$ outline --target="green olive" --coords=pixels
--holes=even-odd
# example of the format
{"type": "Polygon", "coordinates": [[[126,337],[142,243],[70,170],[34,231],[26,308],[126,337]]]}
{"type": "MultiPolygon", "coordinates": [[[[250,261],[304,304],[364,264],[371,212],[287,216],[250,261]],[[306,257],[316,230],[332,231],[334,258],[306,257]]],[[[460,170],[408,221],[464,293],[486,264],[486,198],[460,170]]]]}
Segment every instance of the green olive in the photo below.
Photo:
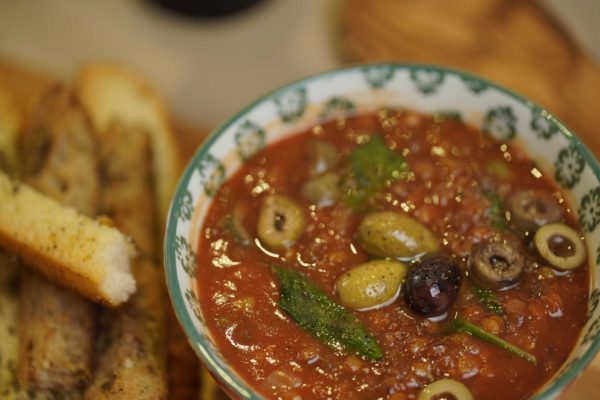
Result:
{"type": "Polygon", "coordinates": [[[432,233],[423,225],[412,218],[405,215],[390,211],[368,213],[362,220],[358,229],[358,237],[365,250],[370,254],[377,257],[410,258],[427,253],[435,252],[438,248],[438,242],[432,233]]]}
{"type": "Polygon", "coordinates": [[[270,194],[265,197],[262,203],[258,218],[257,233],[260,240],[266,245],[271,248],[284,248],[293,245],[296,240],[303,234],[306,224],[304,215],[300,207],[291,199],[285,196],[277,194],[270,194]]]}
{"type": "Polygon", "coordinates": [[[231,212],[225,217],[224,221],[224,225],[227,230],[231,233],[235,241],[240,244],[245,245],[249,245],[252,239],[250,235],[246,229],[243,222],[244,212],[241,204],[237,203],[233,208],[231,212]]]}
{"type": "Polygon", "coordinates": [[[308,151],[309,163],[309,172],[313,175],[319,175],[332,169],[337,164],[339,157],[339,152],[334,146],[326,142],[316,140],[311,142],[310,142],[308,151]]]}
{"type": "Polygon", "coordinates": [[[442,398],[447,398],[449,394],[452,398],[458,400],[473,400],[473,396],[467,387],[462,383],[452,379],[444,378],[431,383],[421,390],[416,400],[431,400],[441,398],[445,394],[447,395],[442,398]]]}
{"type": "Polygon", "coordinates": [[[346,272],[339,277],[336,282],[336,288],[342,305],[354,309],[369,309],[376,306],[381,305],[394,298],[403,280],[407,273],[407,268],[402,262],[383,260],[374,260],[369,262],[362,264],[346,272]]]}
{"type": "Polygon", "coordinates": [[[569,227],[561,223],[553,223],[542,226],[537,232],[534,237],[534,242],[537,249],[541,256],[555,268],[562,270],[570,270],[581,266],[585,259],[586,253],[585,247],[579,234],[569,227]]]}
{"type": "Polygon", "coordinates": [[[339,176],[334,173],[323,173],[325,174],[310,178],[303,184],[301,191],[304,198],[308,200],[311,204],[315,204],[319,207],[327,207],[332,205],[336,202],[340,195],[339,184],[339,176]]]}

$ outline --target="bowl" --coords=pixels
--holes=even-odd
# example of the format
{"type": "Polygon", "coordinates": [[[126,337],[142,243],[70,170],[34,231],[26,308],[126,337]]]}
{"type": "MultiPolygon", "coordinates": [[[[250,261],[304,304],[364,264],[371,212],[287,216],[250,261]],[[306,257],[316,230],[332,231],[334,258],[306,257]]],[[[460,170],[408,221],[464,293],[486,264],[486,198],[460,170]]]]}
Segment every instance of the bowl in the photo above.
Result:
{"type": "Polygon", "coordinates": [[[522,96],[476,76],[447,68],[428,65],[408,65],[387,63],[348,67],[307,78],[285,86],[264,96],[248,106],[215,131],[198,150],[184,171],[173,198],[167,223],[164,252],[165,270],[170,297],[177,316],[194,350],[213,376],[233,398],[254,399],[261,398],[224,360],[204,324],[204,317],[198,299],[196,264],[196,249],[204,217],[220,185],[250,157],[266,145],[336,116],[372,111],[382,107],[399,107],[430,114],[437,113],[451,114],[474,126],[482,128],[502,141],[517,141],[546,172],[552,174],[568,196],[584,232],[591,266],[590,297],[587,322],[571,355],[550,381],[534,394],[534,399],[554,399],[580,374],[600,348],[600,296],[598,276],[600,261],[600,167],[590,152],[571,131],[549,112],[522,96]]]}

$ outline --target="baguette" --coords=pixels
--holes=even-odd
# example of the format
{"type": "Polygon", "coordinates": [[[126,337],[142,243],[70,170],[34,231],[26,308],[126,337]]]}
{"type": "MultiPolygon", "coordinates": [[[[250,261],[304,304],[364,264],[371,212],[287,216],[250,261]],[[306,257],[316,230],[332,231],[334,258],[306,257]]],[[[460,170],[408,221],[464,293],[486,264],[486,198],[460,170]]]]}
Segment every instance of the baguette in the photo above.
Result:
{"type": "MultiPolygon", "coordinates": [[[[24,399],[27,393],[23,387],[19,384],[17,376],[18,348],[19,340],[17,333],[18,297],[18,281],[19,269],[16,257],[0,251],[0,398],[9,400],[24,399]]],[[[12,100],[3,84],[0,81],[0,170],[12,175],[16,175],[17,167],[16,142],[18,131],[18,116],[12,100]]]]}
{"type": "Polygon", "coordinates": [[[19,141],[20,149],[21,177],[26,183],[63,204],[68,205],[89,216],[96,216],[99,188],[94,138],[86,115],[74,93],[63,85],[55,85],[45,92],[28,115],[19,141]]]}
{"type": "Polygon", "coordinates": [[[141,256],[133,265],[134,274],[138,282],[139,289],[127,304],[116,310],[107,310],[104,318],[107,322],[100,343],[104,345],[100,350],[98,364],[91,383],[85,391],[84,399],[124,399],[151,399],[162,400],[167,398],[165,327],[165,306],[161,288],[158,284],[162,276],[162,272],[154,263],[141,256]]]}
{"type": "Polygon", "coordinates": [[[102,132],[108,129],[111,124],[118,120],[126,126],[136,126],[146,130],[149,135],[152,149],[156,199],[158,208],[160,228],[164,228],[171,197],[176,185],[180,170],[179,157],[176,142],[163,100],[151,87],[145,80],[133,72],[115,64],[98,62],[89,64],[83,67],[76,78],[77,91],[94,127],[97,132],[102,132]]]}
{"type": "Polygon", "coordinates": [[[36,104],[38,99],[51,87],[56,84],[55,78],[45,73],[21,64],[16,64],[0,57],[0,87],[2,91],[10,95],[17,112],[20,116],[24,116],[36,104]]]}
{"type": "Polygon", "coordinates": [[[135,282],[129,270],[129,258],[134,255],[135,251],[130,241],[116,229],[102,224],[79,213],[75,209],[65,206],[27,186],[12,180],[4,173],[0,171],[0,197],[3,205],[0,209],[0,246],[18,255],[25,261],[52,280],[73,289],[88,298],[110,306],[116,306],[126,301],[135,290],[135,282]]]}
{"type": "MultiPolygon", "coordinates": [[[[19,309],[19,280],[20,270],[17,257],[0,251],[0,398],[7,400],[25,400],[34,397],[39,400],[48,400],[55,397],[51,393],[39,390],[32,390],[19,383],[17,370],[19,354],[19,336],[17,332],[19,309]]],[[[18,175],[17,138],[21,119],[12,97],[0,79],[0,169],[13,176],[18,175]]]]}
{"type": "Polygon", "coordinates": [[[19,294],[18,290],[19,270],[17,258],[0,251],[0,398],[6,400],[26,400],[34,397],[39,400],[49,400],[55,397],[49,392],[36,390],[35,392],[20,384],[17,371],[19,352],[19,338],[17,334],[17,325],[19,309],[19,294]]]}
{"type": "Polygon", "coordinates": [[[127,304],[116,310],[107,310],[104,319],[108,322],[100,342],[109,344],[100,354],[94,378],[84,394],[84,399],[167,399],[167,383],[164,298],[162,284],[162,271],[155,263],[158,255],[157,218],[152,168],[152,151],[148,131],[140,126],[124,124],[122,119],[116,119],[103,131],[97,131],[100,172],[102,179],[102,193],[100,197],[100,211],[111,217],[117,227],[130,236],[139,248],[142,257],[131,265],[138,284],[138,290],[127,304]]]}
{"type": "Polygon", "coordinates": [[[0,169],[14,176],[18,173],[18,163],[16,145],[20,124],[20,115],[17,110],[13,100],[8,94],[8,90],[0,82],[0,169]]]}
{"type": "MultiPolygon", "coordinates": [[[[30,272],[25,272],[21,284],[21,305],[19,331],[21,339],[19,374],[22,381],[33,387],[69,391],[81,389],[90,378],[92,365],[95,311],[92,303],[73,292],[54,285],[41,276],[30,272]]],[[[30,184],[51,197],[88,215],[95,215],[97,210],[98,182],[93,139],[89,123],[81,107],[72,92],[63,86],[56,86],[45,92],[27,119],[28,123],[22,134],[21,146],[22,177],[30,184]]],[[[75,221],[64,219],[67,224],[75,221]]]]}
{"type": "Polygon", "coordinates": [[[154,191],[154,182],[152,170],[152,151],[148,134],[146,130],[137,126],[127,126],[115,121],[104,131],[97,133],[97,149],[99,161],[99,173],[102,185],[102,193],[99,198],[99,212],[103,215],[110,217],[121,231],[131,237],[141,255],[156,262],[158,243],[157,210],[154,191]]]}

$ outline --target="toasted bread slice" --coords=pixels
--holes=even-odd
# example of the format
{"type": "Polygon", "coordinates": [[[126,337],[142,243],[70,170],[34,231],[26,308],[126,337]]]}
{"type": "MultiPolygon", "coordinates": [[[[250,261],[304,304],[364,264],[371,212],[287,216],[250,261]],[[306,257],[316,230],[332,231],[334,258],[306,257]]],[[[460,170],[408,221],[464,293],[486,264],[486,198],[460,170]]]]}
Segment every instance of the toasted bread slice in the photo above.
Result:
{"type": "Polygon", "coordinates": [[[164,227],[171,197],[177,181],[180,170],[179,157],[176,142],[163,100],[144,79],[128,69],[109,63],[98,63],[87,64],[80,71],[76,79],[76,87],[80,98],[97,132],[101,133],[117,121],[125,125],[137,126],[147,131],[151,142],[153,157],[153,170],[156,194],[161,226],[164,227]]]}
{"type": "Polygon", "coordinates": [[[152,163],[152,151],[148,131],[137,126],[128,126],[116,121],[97,137],[97,151],[99,159],[99,173],[101,177],[101,193],[99,197],[99,214],[110,217],[118,229],[132,238],[141,255],[157,261],[158,251],[158,220],[155,196],[152,163]]]}
{"type": "Polygon", "coordinates": [[[20,298],[18,332],[20,340],[18,371],[20,381],[28,387],[40,390],[50,390],[77,393],[90,378],[92,371],[93,341],[94,335],[94,309],[93,304],[76,293],[49,282],[41,275],[26,268],[22,271],[20,283],[20,298]]]}
{"type": "MultiPolygon", "coordinates": [[[[19,309],[18,280],[19,269],[17,258],[0,251],[0,398],[7,400],[25,400],[30,398],[31,392],[28,392],[27,388],[20,384],[17,378],[18,352],[19,346],[19,338],[17,334],[17,325],[19,309]]],[[[35,398],[40,400],[51,399],[51,395],[40,391],[36,391],[35,398]]]]}
{"type": "Polygon", "coordinates": [[[101,342],[109,344],[99,354],[98,365],[91,383],[84,393],[84,399],[108,400],[115,399],[164,400],[168,398],[165,332],[165,304],[162,288],[159,283],[163,272],[148,259],[140,257],[132,266],[138,285],[138,290],[125,305],[116,310],[106,310],[105,318],[108,322],[101,336],[101,342]]]}
{"type": "Polygon", "coordinates": [[[19,141],[20,146],[21,179],[29,185],[63,204],[71,206],[88,216],[96,216],[99,193],[99,179],[97,175],[97,163],[94,138],[90,124],[84,111],[73,91],[63,85],[55,85],[44,93],[29,114],[19,141]]]}
{"type": "Polygon", "coordinates": [[[138,246],[143,257],[131,266],[138,285],[137,291],[126,304],[116,310],[105,310],[106,325],[101,334],[101,342],[109,344],[98,356],[98,367],[90,385],[85,392],[85,399],[167,399],[167,381],[164,297],[162,271],[154,262],[158,253],[157,217],[151,166],[152,155],[147,131],[136,126],[126,125],[117,121],[104,131],[98,141],[98,152],[100,156],[100,172],[103,177],[100,201],[100,211],[110,216],[117,227],[130,236],[138,246]]]}
{"type": "Polygon", "coordinates": [[[100,173],[102,177],[102,193],[100,197],[100,212],[110,216],[118,228],[132,237],[143,257],[132,265],[139,289],[126,304],[117,310],[107,310],[104,316],[107,322],[100,341],[110,344],[99,354],[97,371],[85,393],[85,399],[167,399],[167,383],[164,294],[162,284],[162,270],[150,260],[156,260],[158,253],[157,217],[152,166],[152,151],[148,131],[136,125],[126,124],[116,119],[108,128],[98,134],[98,146],[100,173]]]}
{"type": "MultiPolygon", "coordinates": [[[[92,372],[95,308],[91,302],[68,289],[57,286],[39,274],[24,270],[20,287],[20,308],[18,329],[20,338],[19,365],[19,379],[30,388],[77,392],[89,378],[92,372]]],[[[94,141],[90,125],[84,112],[73,92],[63,85],[55,85],[44,92],[29,112],[24,129],[19,140],[20,147],[21,179],[46,195],[89,216],[96,215],[99,186],[94,141]]]]}
{"type": "Polygon", "coordinates": [[[0,169],[5,171],[12,175],[16,175],[18,171],[18,159],[16,149],[16,144],[18,136],[20,124],[20,115],[12,98],[8,93],[7,89],[0,82],[0,169]]]}
{"type": "Polygon", "coordinates": [[[130,240],[116,229],[105,225],[81,214],[74,209],[63,205],[26,185],[12,180],[4,173],[0,171],[0,197],[2,204],[0,208],[0,246],[18,255],[26,262],[53,281],[70,288],[90,299],[111,306],[116,306],[126,301],[135,290],[135,281],[130,271],[130,259],[136,252],[130,240]]]}
{"type": "Polygon", "coordinates": [[[25,115],[32,106],[34,106],[40,96],[50,87],[56,84],[56,79],[46,73],[26,65],[14,63],[6,59],[0,58],[0,87],[12,97],[14,105],[21,116],[25,115]]]}

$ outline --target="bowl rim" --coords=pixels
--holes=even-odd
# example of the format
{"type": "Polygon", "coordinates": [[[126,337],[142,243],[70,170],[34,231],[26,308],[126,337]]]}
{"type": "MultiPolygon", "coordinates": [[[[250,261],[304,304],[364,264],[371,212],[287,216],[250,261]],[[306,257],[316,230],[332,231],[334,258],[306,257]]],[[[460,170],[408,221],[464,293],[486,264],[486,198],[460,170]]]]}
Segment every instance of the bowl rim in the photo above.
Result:
{"type": "MultiPolygon", "coordinates": [[[[309,75],[278,87],[255,99],[216,128],[212,130],[205,140],[201,143],[187,163],[178,181],[172,197],[167,218],[163,246],[163,260],[168,292],[176,317],[184,331],[187,339],[196,354],[213,377],[223,384],[227,385],[227,391],[245,399],[262,400],[263,397],[242,380],[223,371],[215,361],[219,358],[206,348],[205,340],[196,330],[190,316],[187,312],[176,272],[174,242],[178,220],[174,211],[182,192],[187,188],[183,185],[188,182],[193,172],[192,166],[207,153],[213,144],[226,130],[243,116],[258,105],[276,96],[312,81],[347,72],[356,71],[374,67],[389,67],[395,70],[425,70],[450,74],[478,82],[511,97],[532,111],[536,110],[557,126],[560,132],[580,153],[598,181],[600,181],[600,165],[588,148],[562,121],[544,107],[526,97],[478,75],[460,69],[433,64],[394,62],[373,62],[352,64],[319,73],[309,75]]],[[[556,396],[578,377],[589,364],[600,349],[600,335],[597,335],[585,353],[572,364],[569,369],[542,391],[535,394],[530,400],[540,400],[556,396]]]]}

